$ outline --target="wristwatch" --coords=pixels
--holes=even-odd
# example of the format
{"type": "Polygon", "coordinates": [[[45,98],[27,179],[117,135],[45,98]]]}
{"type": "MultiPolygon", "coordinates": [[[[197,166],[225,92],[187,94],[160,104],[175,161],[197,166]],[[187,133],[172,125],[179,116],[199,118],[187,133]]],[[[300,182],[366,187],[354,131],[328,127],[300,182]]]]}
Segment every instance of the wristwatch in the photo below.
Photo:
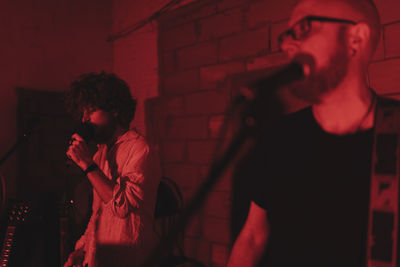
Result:
{"type": "Polygon", "coordinates": [[[94,171],[94,170],[98,169],[98,167],[96,163],[92,163],[84,170],[84,174],[86,175],[90,172],[94,171]]]}

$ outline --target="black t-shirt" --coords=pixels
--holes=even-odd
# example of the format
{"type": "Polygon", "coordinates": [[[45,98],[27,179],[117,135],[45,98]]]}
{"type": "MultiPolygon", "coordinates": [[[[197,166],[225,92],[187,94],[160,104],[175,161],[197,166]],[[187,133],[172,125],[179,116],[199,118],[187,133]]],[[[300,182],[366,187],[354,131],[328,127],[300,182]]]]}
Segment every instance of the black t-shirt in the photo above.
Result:
{"type": "Polygon", "coordinates": [[[253,153],[254,160],[249,172],[252,183],[252,200],[266,210],[270,226],[270,234],[267,252],[267,266],[273,267],[284,266],[313,266],[324,267],[329,266],[354,267],[363,266],[365,262],[371,163],[373,136],[373,129],[354,134],[342,136],[333,135],[323,131],[314,119],[311,108],[307,108],[289,115],[271,127],[257,146],[257,152],[253,153]]]}

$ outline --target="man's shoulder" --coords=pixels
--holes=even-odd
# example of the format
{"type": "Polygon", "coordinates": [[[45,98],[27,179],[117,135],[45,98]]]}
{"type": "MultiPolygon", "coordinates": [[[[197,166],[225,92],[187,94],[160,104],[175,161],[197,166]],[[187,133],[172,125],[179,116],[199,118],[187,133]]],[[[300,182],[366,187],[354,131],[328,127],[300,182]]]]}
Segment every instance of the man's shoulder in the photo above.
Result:
{"type": "Polygon", "coordinates": [[[148,142],[147,141],[144,135],[139,132],[139,131],[134,128],[129,130],[128,129],[127,136],[127,140],[130,141],[134,142],[138,144],[147,145],[148,142]]]}
{"type": "Polygon", "coordinates": [[[121,145],[120,146],[130,147],[131,149],[148,151],[149,150],[149,146],[147,141],[146,138],[135,129],[130,129],[121,137],[120,141],[121,145]]]}

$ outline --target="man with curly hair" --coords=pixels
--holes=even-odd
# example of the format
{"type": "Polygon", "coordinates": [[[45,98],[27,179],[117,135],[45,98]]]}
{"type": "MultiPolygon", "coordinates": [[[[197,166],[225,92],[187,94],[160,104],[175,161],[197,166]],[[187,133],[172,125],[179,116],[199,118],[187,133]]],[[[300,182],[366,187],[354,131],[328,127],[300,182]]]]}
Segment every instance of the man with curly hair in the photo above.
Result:
{"type": "Polygon", "coordinates": [[[72,135],[71,142],[66,155],[83,170],[93,187],[93,198],[92,215],[83,236],[76,242],[75,251],[71,253],[64,267],[73,266],[137,266],[154,244],[153,218],[156,195],[159,178],[156,174],[149,147],[144,138],[135,130],[129,128],[130,123],[134,116],[136,105],[136,100],[132,98],[129,87],[126,83],[115,75],[102,72],[85,74],[72,83],[66,98],[66,106],[71,113],[78,117],[85,123],[92,125],[94,129],[94,139],[98,149],[93,155],[84,139],[76,133],[72,135]]]}

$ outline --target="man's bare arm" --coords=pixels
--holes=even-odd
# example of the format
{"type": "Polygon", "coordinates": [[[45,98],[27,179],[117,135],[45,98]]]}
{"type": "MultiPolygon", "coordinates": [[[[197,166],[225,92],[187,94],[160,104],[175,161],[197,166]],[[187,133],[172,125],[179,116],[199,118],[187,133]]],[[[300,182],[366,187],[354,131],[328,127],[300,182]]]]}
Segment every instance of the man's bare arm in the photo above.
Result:
{"type": "Polygon", "coordinates": [[[227,267],[241,267],[245,266],[247,267],[256,266],[262,255],[264,251],[267,244],[269,230],[269,226],[266,214],[266,211],[253,202],[251,202],[249,213],[245,223],[233,247],[228,263],[227,267]]]}
{"type": "MultiPolygon", "coordinates": [[[[83,170],[86,170],[89,166],[93,164],[92,154],[82,137],[75,133],[72,137],[72,142],[66,154],[72,160],[83,170]]],[[[108,203],[112,199],[113,193],[113,189],[116,183],[112,181],[98,168],[86,174],[89,180],[96,191],[104,203],[108,203]]]]}
{"type": "Polygon", "coordinates": [[[113,195],[113,189],[116,183],[107,178],[105,174],[99,169],[97,169],[93,171],[88,173],[87,176],[93,187],[101,199],[104,203],[107,203],[112,199],[113,195]]]}

